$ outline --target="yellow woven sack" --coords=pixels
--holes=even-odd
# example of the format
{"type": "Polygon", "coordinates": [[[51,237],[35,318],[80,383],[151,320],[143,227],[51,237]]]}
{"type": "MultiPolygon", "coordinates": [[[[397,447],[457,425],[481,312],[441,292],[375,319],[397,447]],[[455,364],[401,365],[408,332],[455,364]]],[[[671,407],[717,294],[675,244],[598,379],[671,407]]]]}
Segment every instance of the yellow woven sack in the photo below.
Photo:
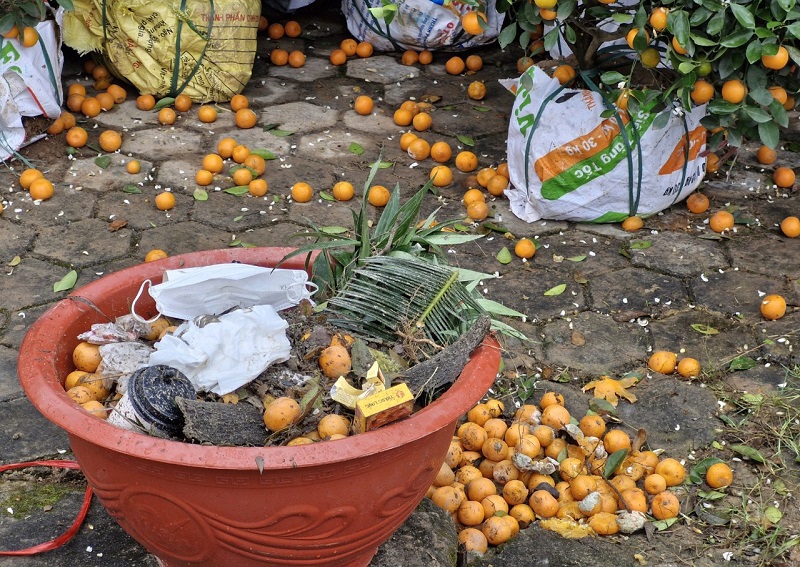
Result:
{"type": "Polygon", "coordinates": [[[74,0],[74,10],[65,17],[65,43],[81,53],[98,51],[112,74],[131,82],[143,94],[152,94],[157,97],[187,94],[196,102],[210,101],[223,102],[242,91],[250,77],[256,49],[256,37],[261,7],[260,0],[74,0]]]}

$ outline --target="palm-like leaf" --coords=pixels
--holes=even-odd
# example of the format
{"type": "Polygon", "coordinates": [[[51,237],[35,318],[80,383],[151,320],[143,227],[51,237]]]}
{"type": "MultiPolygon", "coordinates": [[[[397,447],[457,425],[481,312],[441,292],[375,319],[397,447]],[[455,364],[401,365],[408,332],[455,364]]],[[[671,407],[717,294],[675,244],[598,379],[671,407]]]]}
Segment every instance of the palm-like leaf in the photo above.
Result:
{"type": "Polygon", "coordinates": [[[453,342],[468,328],[478,315],[484,311],[475,298],[459,280],[457,271],[411,257],[376,256],[367,259],[353,271],[348,281],[328,303],[329,322],[342,329],[386,343],[411,342],[427,353],[453,342]]]}

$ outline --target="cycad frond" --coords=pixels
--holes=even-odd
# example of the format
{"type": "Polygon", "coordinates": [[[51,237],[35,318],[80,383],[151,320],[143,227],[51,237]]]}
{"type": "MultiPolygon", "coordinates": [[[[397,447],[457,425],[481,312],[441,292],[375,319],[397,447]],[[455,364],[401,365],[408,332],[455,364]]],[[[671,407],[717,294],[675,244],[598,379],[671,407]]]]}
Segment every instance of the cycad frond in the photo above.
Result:
{"type": "Polygon", "coordinates": [[[483,310],[472,295],[458,279],[458,272],[420,260],[387,256],[367,258],[353,273],[346,285],[328,302],[329,323],[356,334],[367,335],[369,339],[391,344],[413,341],[427,353],[452,343],[469,328],[471,324],[483,310]]]}

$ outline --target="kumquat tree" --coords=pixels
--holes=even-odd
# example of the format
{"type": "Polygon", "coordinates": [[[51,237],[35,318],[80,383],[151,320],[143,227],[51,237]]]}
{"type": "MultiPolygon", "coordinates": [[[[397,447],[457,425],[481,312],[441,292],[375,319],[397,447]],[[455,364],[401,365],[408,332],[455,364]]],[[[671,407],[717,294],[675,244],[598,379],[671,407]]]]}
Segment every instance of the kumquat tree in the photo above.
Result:
{"type": "Polygon", "coordinates": [[[747,139],[758,140],[773,149],[779,142],[780,128],[788,125],[788,110],[795,108],[795,98],[800,88],[799,65],[800,11],[795,0],[664,0],[660,2],[645,1],[621,3],[614,0],[498,0],[498,9],[507,14],[506,24],[498,39],[502,48],[516,41],[528,52],[541,47],[533,41],[544,23],[543,48],[554,54],[573,55],[578,72],[567,84],[580,81],[590,87],[594,84],[618,107],[633,112],[656,101],[655,110],[674,107],[675,112],[707,103],[707,114],[702,123],[712,134],[708,144],[712,150],[731,145],[733,151],[747,139]]]}

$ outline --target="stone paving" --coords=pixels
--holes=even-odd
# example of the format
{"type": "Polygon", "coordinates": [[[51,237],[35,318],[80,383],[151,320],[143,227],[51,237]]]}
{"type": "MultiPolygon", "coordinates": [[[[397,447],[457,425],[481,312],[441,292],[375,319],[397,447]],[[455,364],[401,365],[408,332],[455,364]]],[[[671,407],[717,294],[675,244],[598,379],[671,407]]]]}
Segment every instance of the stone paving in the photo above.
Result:
{"type": "MultiPolygon", "coordinates": [[[[506,161],[505,140],[512,97],[496,80],[514,76],[515,53],[502,53],[494,46],[475,51],[484,57],[484,68],[473,76],[451,77],[444,72],[445,55],[439,53],[431,66],[403,66],[396,52],[351,60],[343,67],[332,67],[327,56],[347,34],[342,15],[335,10],[325,14],[299,13],[304,32],[300,38],[276,42],[261,38],[253,76],[245,91],[259,115],[259,125],[275,123],[292,134],[281,138],[258,128],[240,131],[224,109],[211,126],[197,121],[196,106],[171,127],[159,126],[155,113],[137,110],[131,92],[125,103],[86,122],[92,142],[104,127],[123,131],[124,145],[105,170],[95,163],[96,154],[86,148],[67,160],[63,139],[48,139],[22,151],[23,155],[49,156],[35,162],[57,186],[53,199],[34,203],[18,184],[19,162],[0,170],[0,195],[5,209],[0,220],[0,404],[3,426],[0,436],[0,463],[59,457],[69,449],[65,435],[31,408],[16,380],[16,356],[26,329],[50,306],[67,294],[53,292],[53,285],[71,269],[78,270],[78,287],[116,270],[142,262],[147,250],[160,247],[171,255],[235,245],[282,246],[309,221],[322,225],[349,225],[371,163],[380,155],[394,167],[379,171],[376,182],[411,194],[426,181],[432,162],[413,162],[397,145],[402,130],[391,121],[394,109],[408,97],[441,96],[427,140],[447,140],[453,148],[474,150],[483,167],[506,161]],[[224,182],[208,187],[208,201],[195,200],[194,172],[225,135],[251,147],[264,147],[279,156],[267,166],[268,193],[263,199],[226,194],[224,182]],[[286,198],[293,183],[307,180],[318,192],[345,178],[357,187],[357,198],[348,204],[317,199],[298,204],[286,198]],[[269,66],[267,54],[275,44],[307,52],[307,64],[299,69],[269,66]],[[353,98],[364,92],[377,100],[373,115],[363,117],[351,110],[353,98]],[[151,200],[164,188],[174,192],[178,205],[169,212],[157,211],[151,200]],[[486,80],[488,96],[478,105],[466,97],[466,86],[474,79],[486,80]],[[127,175],[123,165],[133,157],[143,163],[140,175],[127,175]],[[107,227],[112,220],[126,220],[128,225],[112,233],[107,227]],[[458,136],[473,137],[476,147],[467,148],[458,136]],[[361,156],[350,151],[353,142],[365,150],[361,156]]],[[[650,373],[636,388],[638,404],[620,403],[620,416],[627,425],[648,430],[650,444],[684,460],[709,444],[719,427],[717,398],[704,382],[726,379],[732,389],[771,390],[784,381],[784,366],[800,363],[795,345],[799,322],[800,239],[785,239],[776,228],[782,217],[798,213],[800,199],[794,190],[777,190],[749,152],[743,152],[729,177],[723,172],[708,179],[703,189],[715,210],[728,206],[749,221],[721,239],[707,228],[707,215],[691,215],[682,203],[647,220],[645,229],[631,235],[615,226],[544,221],[528,224],[514,217],[504,199],[491,199],[493,220],[517,237],[537,237],[539,249],[531,262],[498,263],[496,254],[514,243],[498,233],[448,251],[452,264],[499,275],[482,283],[487,296],[527,315],[524,321],[507,320],[530,337],[529,341],[506,340],[506,370],[537,381],[537,388],[563,390],[574,415],[583,415],[589,398],[579,390],[588,379],[642,369],[652,349],[669,349],[699,359],[707,374],[692,383],[650,373]],[[790,312],[779,322],[763,322],[757,306],[765,292],[787,296],[790,312]],[[743,352],[759,360],[757,367],[725,377],[728,362],[743,352]],[[692,326],[712,326],[719,334],[700,334],[692,326]],[[543,292],[565,283],[564,293],[550,297],[543,292]]],[[[96,503],[84,528],[69,545],[39,557],[15,560],[14,565],[155,565],[155,560],[120,530],[96,503]]],[[[564,566],[563,552],[576,546],[540,530],[530,530],[479,564],[515,565],[534,548],[542,559],[564,566]]],[[[440,220],[465,216],[461,196],[472,180],[457,171],[455,183],[426,198],[424,215],[438,208],[440,220]]],[[[615,556],[615,565],[632,563],[635,551],[647,555],[651,545],[642,535],[627,542],[592,541],[593,552],[615,556]]],[[[392,546],[419,546],[399,533],[372,564],[392,565],[392,546]]],[[[76,61],[68,58],[63,82],[88,82],[76,61]]],[[[0,548],[15,540],[8,521],[0,516],[0,548]]],[[[779,164],[797,164],[794,154],[780,150],[779,164]]],[[[711,565],[720,560],[721,550],[712,554],[711,565]]]]}

